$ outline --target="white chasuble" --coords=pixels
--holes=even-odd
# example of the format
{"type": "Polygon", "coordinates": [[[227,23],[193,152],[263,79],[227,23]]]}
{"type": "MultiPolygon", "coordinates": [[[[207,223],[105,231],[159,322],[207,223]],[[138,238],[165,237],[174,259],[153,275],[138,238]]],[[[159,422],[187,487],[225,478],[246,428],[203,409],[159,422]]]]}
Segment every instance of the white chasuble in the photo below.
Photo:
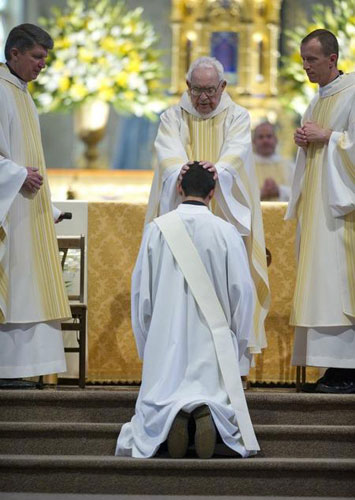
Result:
{"type": "MultiPolygon", "coordinates": [[[[340,341],[344,332],[352,332],[353,341],[343,342],[343,355],[339,354],[330,366],[342,367],[342,358],[352,358],[352,364],[355,368],[355,170],[355,73],[341,76],[323,88],[310,104],[302,122],[313,121],[332,132],[328,145],[312,143],[308,146],[306,155],[303,150],[299,150],[296,163],[296,168],[287,218],[297,217],[299,229],[298,266],[293,304],[290,323],[300,328],[295,330],[297,335],[309,334],[312,338],[305,339],[309,347],[304,364],[313,364],[307,360],[318,358],[331,359],[336,349],[329,344],[314,341],[317,336],[334,335],[333,342],[337,334],[340,341]],[[321,344],[329,352],[317,353],[317,348],[322,349],[321,344]]],[[[349,367],[349,363],[345,361],[344,367],[349,367]]]]}
{"type": "Polygon", "coordinates": [[[161,122],[155,144],[158,158],[158,168],[155,172],[147,210],[146,222],[150,222],[155,217],[166,213],[176,208],[181,200],[176,190],[177,179],[182,166],[189,160],[209,161],[215,164],[218,174],[215,197],[211,207],[213,212],[234,225],[243,237],[247,251],[255,291],[256,303],[254,318],[254,333],[250,340],[249,348],[252,353],[260,352],[266,345],[264,322],[270,302],[265,251],[265,246],[259,195],[251,145],[250,120],[248,113],[245,109],[233,103],[229,96],[224,92],[216,109],[207,116],[199,114],[193,107],[187,93],[183,95],[179,104],[168,109],[161,117],[161,122]]]}
{"type": "MultiPolygon", "coordinates": [[[[202,404],[207,404],[210,408],[214,422],[225,444],[245,458],[257,450],[247,450],[241,436],[236,415],[229,398],[220,369],[211,331],[166,241],[157,225],[153,222],[146,226],[141,246],[132,278],[132,324],[139,355],[143,360],[142,384],[137,400],[134,418],[123,426],[117,441],[116,454],[122,456],[149,457],[155,454],[161,443],[165,441],[176,414],[182,409],[189,413],[202,404]]],[[[245,375],[245,361],[249,339],[253,331],[253,314],[254,300],[253,285],[244,243],[236,228],[210,213],[207,207],[181,204],[176,211],[183,222],[195,246],[212,283],[230,329],[234,351],[231,355],[239,366],[241,374],[245,375]]]]}

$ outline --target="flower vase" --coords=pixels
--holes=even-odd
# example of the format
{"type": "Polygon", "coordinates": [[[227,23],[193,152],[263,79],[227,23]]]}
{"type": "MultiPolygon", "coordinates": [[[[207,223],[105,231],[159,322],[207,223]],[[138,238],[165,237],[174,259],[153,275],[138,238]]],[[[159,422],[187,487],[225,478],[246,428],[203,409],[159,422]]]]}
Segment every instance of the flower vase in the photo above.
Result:
{"type": "Polygon", "coordinates": [[[78,167],[81,168],[93,169],[102,168],[105,166],[103,160],[99,157],[98,144],[105,135],[109,113],[109,105],[105,102],[98,100],[93,100],[84,103],[74,111],[74,128],[75,132],[85,145],[85,150],[79,161],[78,167]]]}

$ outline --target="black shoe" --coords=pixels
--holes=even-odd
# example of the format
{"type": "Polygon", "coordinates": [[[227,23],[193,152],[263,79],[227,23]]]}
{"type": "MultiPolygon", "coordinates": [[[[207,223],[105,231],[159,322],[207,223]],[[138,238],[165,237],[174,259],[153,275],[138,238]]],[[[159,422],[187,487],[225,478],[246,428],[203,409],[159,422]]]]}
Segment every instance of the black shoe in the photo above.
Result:
{"type": "Polygon", "coordinates": [[[316,389],[318,389],[318,385],[321,383],[326,383],[333,379],[334,378],[335,370],[334,368],[328,368],[322,377],[319,379],[314,383],[304,383],[301,388],[301,392],[311,393],[320,392],[316,389]]]}
{"type": "Polygon", "coordinates": [[[168,452],[171,458],[181,458],[185,457],[188,449],[189,441],[189,433],[188,429],[189,425],[190,414],[180,410],[176,416],[170,429],[167,440],[167,444],[168,452]]]}
{"type": "Polygon", "coordinates": [[[7,389],[11,390],[18,389],[42,389],[43,387],[42,383],[38,382],[34,382],[20,379],[0,379],[0,389],[7,389]]]}
{"type": "Polygon", "coordinates": [[[355,394],[355,381],[345,378],[344,379],[340,379],[323,383],[319,383],[317,386],[317,392],[323,393],[334,394],[355,394]]]}
{"type": "Polygon", "coordinates": [[[353,370],[342,369],[338,368],[328,368],[323,376],[315,383],[307,383],[303,384],[302,388],[302,392],[313,393],[342,394],[350,394],[355,393],[355,381],[353,375],[353,370]]]}
{"type": "Polygon", "coordinates": [[[212,457],[215,451],[216,442],[217,434],[216,429],[209,408],[206,404],[197,408],[193,411],[193,415],[195,422],[196,426],[195,437],[195,449],[197,454],[199,458],[207,459],[212,457]]]}

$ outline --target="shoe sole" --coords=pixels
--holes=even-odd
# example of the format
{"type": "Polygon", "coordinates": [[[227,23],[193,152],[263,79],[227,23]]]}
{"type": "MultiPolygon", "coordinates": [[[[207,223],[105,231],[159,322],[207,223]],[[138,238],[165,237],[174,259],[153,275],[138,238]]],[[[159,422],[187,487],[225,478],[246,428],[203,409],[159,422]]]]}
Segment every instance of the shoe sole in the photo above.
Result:
{"type": "Polygon", "coordinates": [[[208,406],[205,405],[194,410],[193,415],[196,424],[195,439],[195,447],[196,453],[199,458],[206,459],[211,458],[215,452],[216,440],[217,435],[215,426],[208,406]]]}
{"type": "Polygon", "coordinates": [[[168,435],[167,442],[168,452],[171,458],[182,458],[186,455],[188,447],[189,441],[188,424],[190,415],[182,411],[179,411],[175,418],[168,435]]]}
{"type": "Polygon", "coordinates": [[[317,392],[321,393],[332,394],[353,394],[355,393],[355,389],[354,387],[350,387],[352,388],[342,390],[338,388],[339,389],[337,389],[333,387],[321,384],[319,384],[317,388],[317,392]]]}

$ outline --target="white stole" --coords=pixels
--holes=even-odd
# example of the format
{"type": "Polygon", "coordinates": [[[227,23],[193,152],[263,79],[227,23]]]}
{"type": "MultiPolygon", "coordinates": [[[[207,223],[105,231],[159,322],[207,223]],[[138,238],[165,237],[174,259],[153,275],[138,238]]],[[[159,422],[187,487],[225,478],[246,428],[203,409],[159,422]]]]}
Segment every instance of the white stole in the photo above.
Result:
{"type": "Polygon", "coordinates": [[[153,220],[161,231],[190,288],[193,295],[207,322],[212,334],[219,366],[231,404],[236,414],[239,429],[246,449],[258,451],[260,448],[254,432],[247,405],[240,375],[238,360],[235,356],[235,346],[232,340],[232,333],[226,320],[225,315],[204,265],[180,217],[174,211],[153,220]]]}

